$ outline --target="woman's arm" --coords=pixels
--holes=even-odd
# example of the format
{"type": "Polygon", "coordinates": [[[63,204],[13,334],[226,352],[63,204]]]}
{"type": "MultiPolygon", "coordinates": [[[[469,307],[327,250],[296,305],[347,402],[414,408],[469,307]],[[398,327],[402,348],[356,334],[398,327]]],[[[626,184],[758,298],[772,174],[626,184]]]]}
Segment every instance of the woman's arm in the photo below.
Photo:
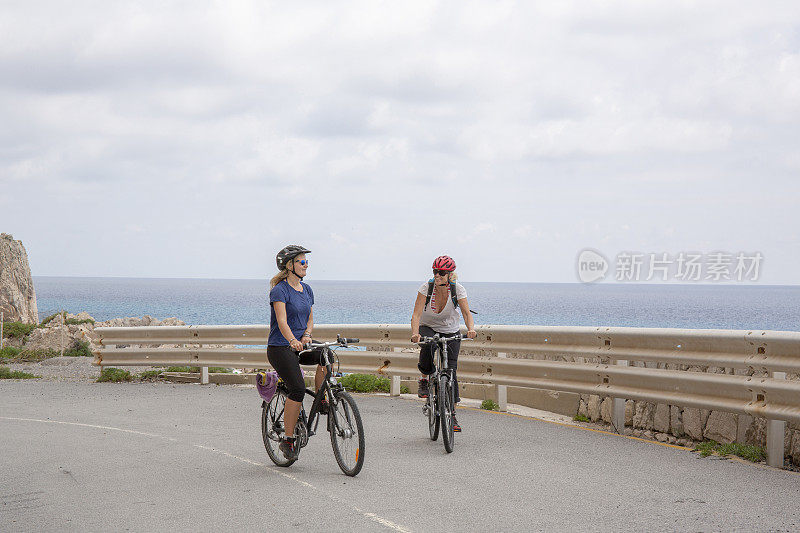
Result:
{"type": "Polygon", "coordinates": [[[412,315],[411,324],[411,331],[412,333],[411,342],[419,342],[419,327],[421,316],[424,310],[426,296],[418,292],[412,315]]]}
{"type": "Polygon", "coordinates": [[[312,333],[314,325],[313,314],[313,306],[310,311],[308,320],[306,328],[301,340],[304,345],[312,340],[312,333]]]}
{"type": "Polygon", "coordinates": [[[463,318],[468,331],[467,336],[472,339],[476,338],[476,333],[473,319],[472,314],[469,309],[469,305],[466,297],[457,300],[462,313],[463,318]]]}
{"type": "Polygon", "coordinates": [[[297,350],[302,350],[303,347],[301,342],[295,338],[293,333],[287,323],[286,306],[285,302],[276,301],[272,303],[274,309],[277,322],[281,333],[287,341],[289,341],[291,348],[297,350]]]}

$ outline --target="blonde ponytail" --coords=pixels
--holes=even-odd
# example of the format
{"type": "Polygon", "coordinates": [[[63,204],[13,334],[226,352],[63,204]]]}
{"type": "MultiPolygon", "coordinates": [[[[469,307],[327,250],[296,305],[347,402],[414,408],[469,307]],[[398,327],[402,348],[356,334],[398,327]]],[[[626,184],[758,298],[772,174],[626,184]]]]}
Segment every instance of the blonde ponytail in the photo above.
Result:
{"type": "Polygon", "coordinates": [[[283,280],[288,278],[289,274],[289,270],[285,268],[279,272],[271,279],[270,284],[270,288],[273,288],[279,283],[283,280]]]}

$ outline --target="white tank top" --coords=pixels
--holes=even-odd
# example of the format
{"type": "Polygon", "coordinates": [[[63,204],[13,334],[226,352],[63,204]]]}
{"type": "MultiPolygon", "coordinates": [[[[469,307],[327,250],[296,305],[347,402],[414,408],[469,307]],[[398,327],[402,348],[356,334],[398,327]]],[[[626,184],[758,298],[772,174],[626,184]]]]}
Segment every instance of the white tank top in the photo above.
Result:
{"type": "MultiPolygon", "coordinates": [[[[423,311],[420,324],[431,328],[440,333],[450,334],[458,332],[460,327],[460,313],[458,308],[454,307],[449,289],[447,295],[444,307],[440,313],[434,312],[435,287],[434,292],[431,298],[431,301],[423,311]]],[[[456,294],[457,300],[468,297],[465,288],[456,281],[456,294]]],[[[420,286],[419,293],[426,297],[428,290],[428,281],[420,286]]],[[[442,305],[437,302],[438,306],[442,305]]]]}

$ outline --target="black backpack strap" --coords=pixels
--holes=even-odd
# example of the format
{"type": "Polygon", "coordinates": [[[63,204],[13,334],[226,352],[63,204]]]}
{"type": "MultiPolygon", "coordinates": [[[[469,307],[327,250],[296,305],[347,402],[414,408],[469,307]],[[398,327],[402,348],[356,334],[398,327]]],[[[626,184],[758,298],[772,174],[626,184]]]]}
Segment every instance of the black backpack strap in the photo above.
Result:
{"type": "Polygon", "coordinates": [[[428,306],[431,299],[434,287],[434,280],[430,279],[428,283],[428,289],[424,309],[427,309],[427,305],[428,306]]]}

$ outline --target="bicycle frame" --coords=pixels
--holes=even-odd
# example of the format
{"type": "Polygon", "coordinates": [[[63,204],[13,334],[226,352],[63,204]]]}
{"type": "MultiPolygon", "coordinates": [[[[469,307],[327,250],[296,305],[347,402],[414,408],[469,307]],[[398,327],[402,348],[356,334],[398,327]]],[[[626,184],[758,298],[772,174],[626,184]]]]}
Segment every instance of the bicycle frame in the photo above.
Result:
{"type": "MultiPolygon", "coordinates": [[[[308,438],[316,434],[320,415],[320,408],[326,394],[329,396],[329,414],[333,408],[335,400],[334,390],[343,390],[342,385],[338,383],[333,375],[334,352],[330,346],[337,345],[341,345],[338,339],[336,343],[322,343],[311,348],[300,352],[311,351],[321,347],[323,348],[322,356],[324,359],[326,371],[322,383],[316,393],[309,388],[305,388],[305,393],[314,398],[313,403],[307,415],[304,406],[302,408],[298,419],[298,423],[302,423],[307,433],[302,446],[305,446],[308,438]]],[[[335,426],[336,431],[340,429],[339,425],[339,421],[337,417],[328,415],[328,430],[334,429],[330,426],[335,426]]],[[[359,339],[348,339],[357,342],[359,339]]]]}
{"type": "Polygon", "coordinates": [[[432,337],[421,337],[418,344],[426,344],[435,346],[438,356],[438,361],[434,357],[432,362],[434,367],[434,372],[428,376],[429,381],[440,378],[441,374],[445,373],[449,370],[447,357],[448,353],[447,342],[453,340],[466,340],[461,334],[456,334],[452,336],[442,336],[437,333],[432,337]]]}

